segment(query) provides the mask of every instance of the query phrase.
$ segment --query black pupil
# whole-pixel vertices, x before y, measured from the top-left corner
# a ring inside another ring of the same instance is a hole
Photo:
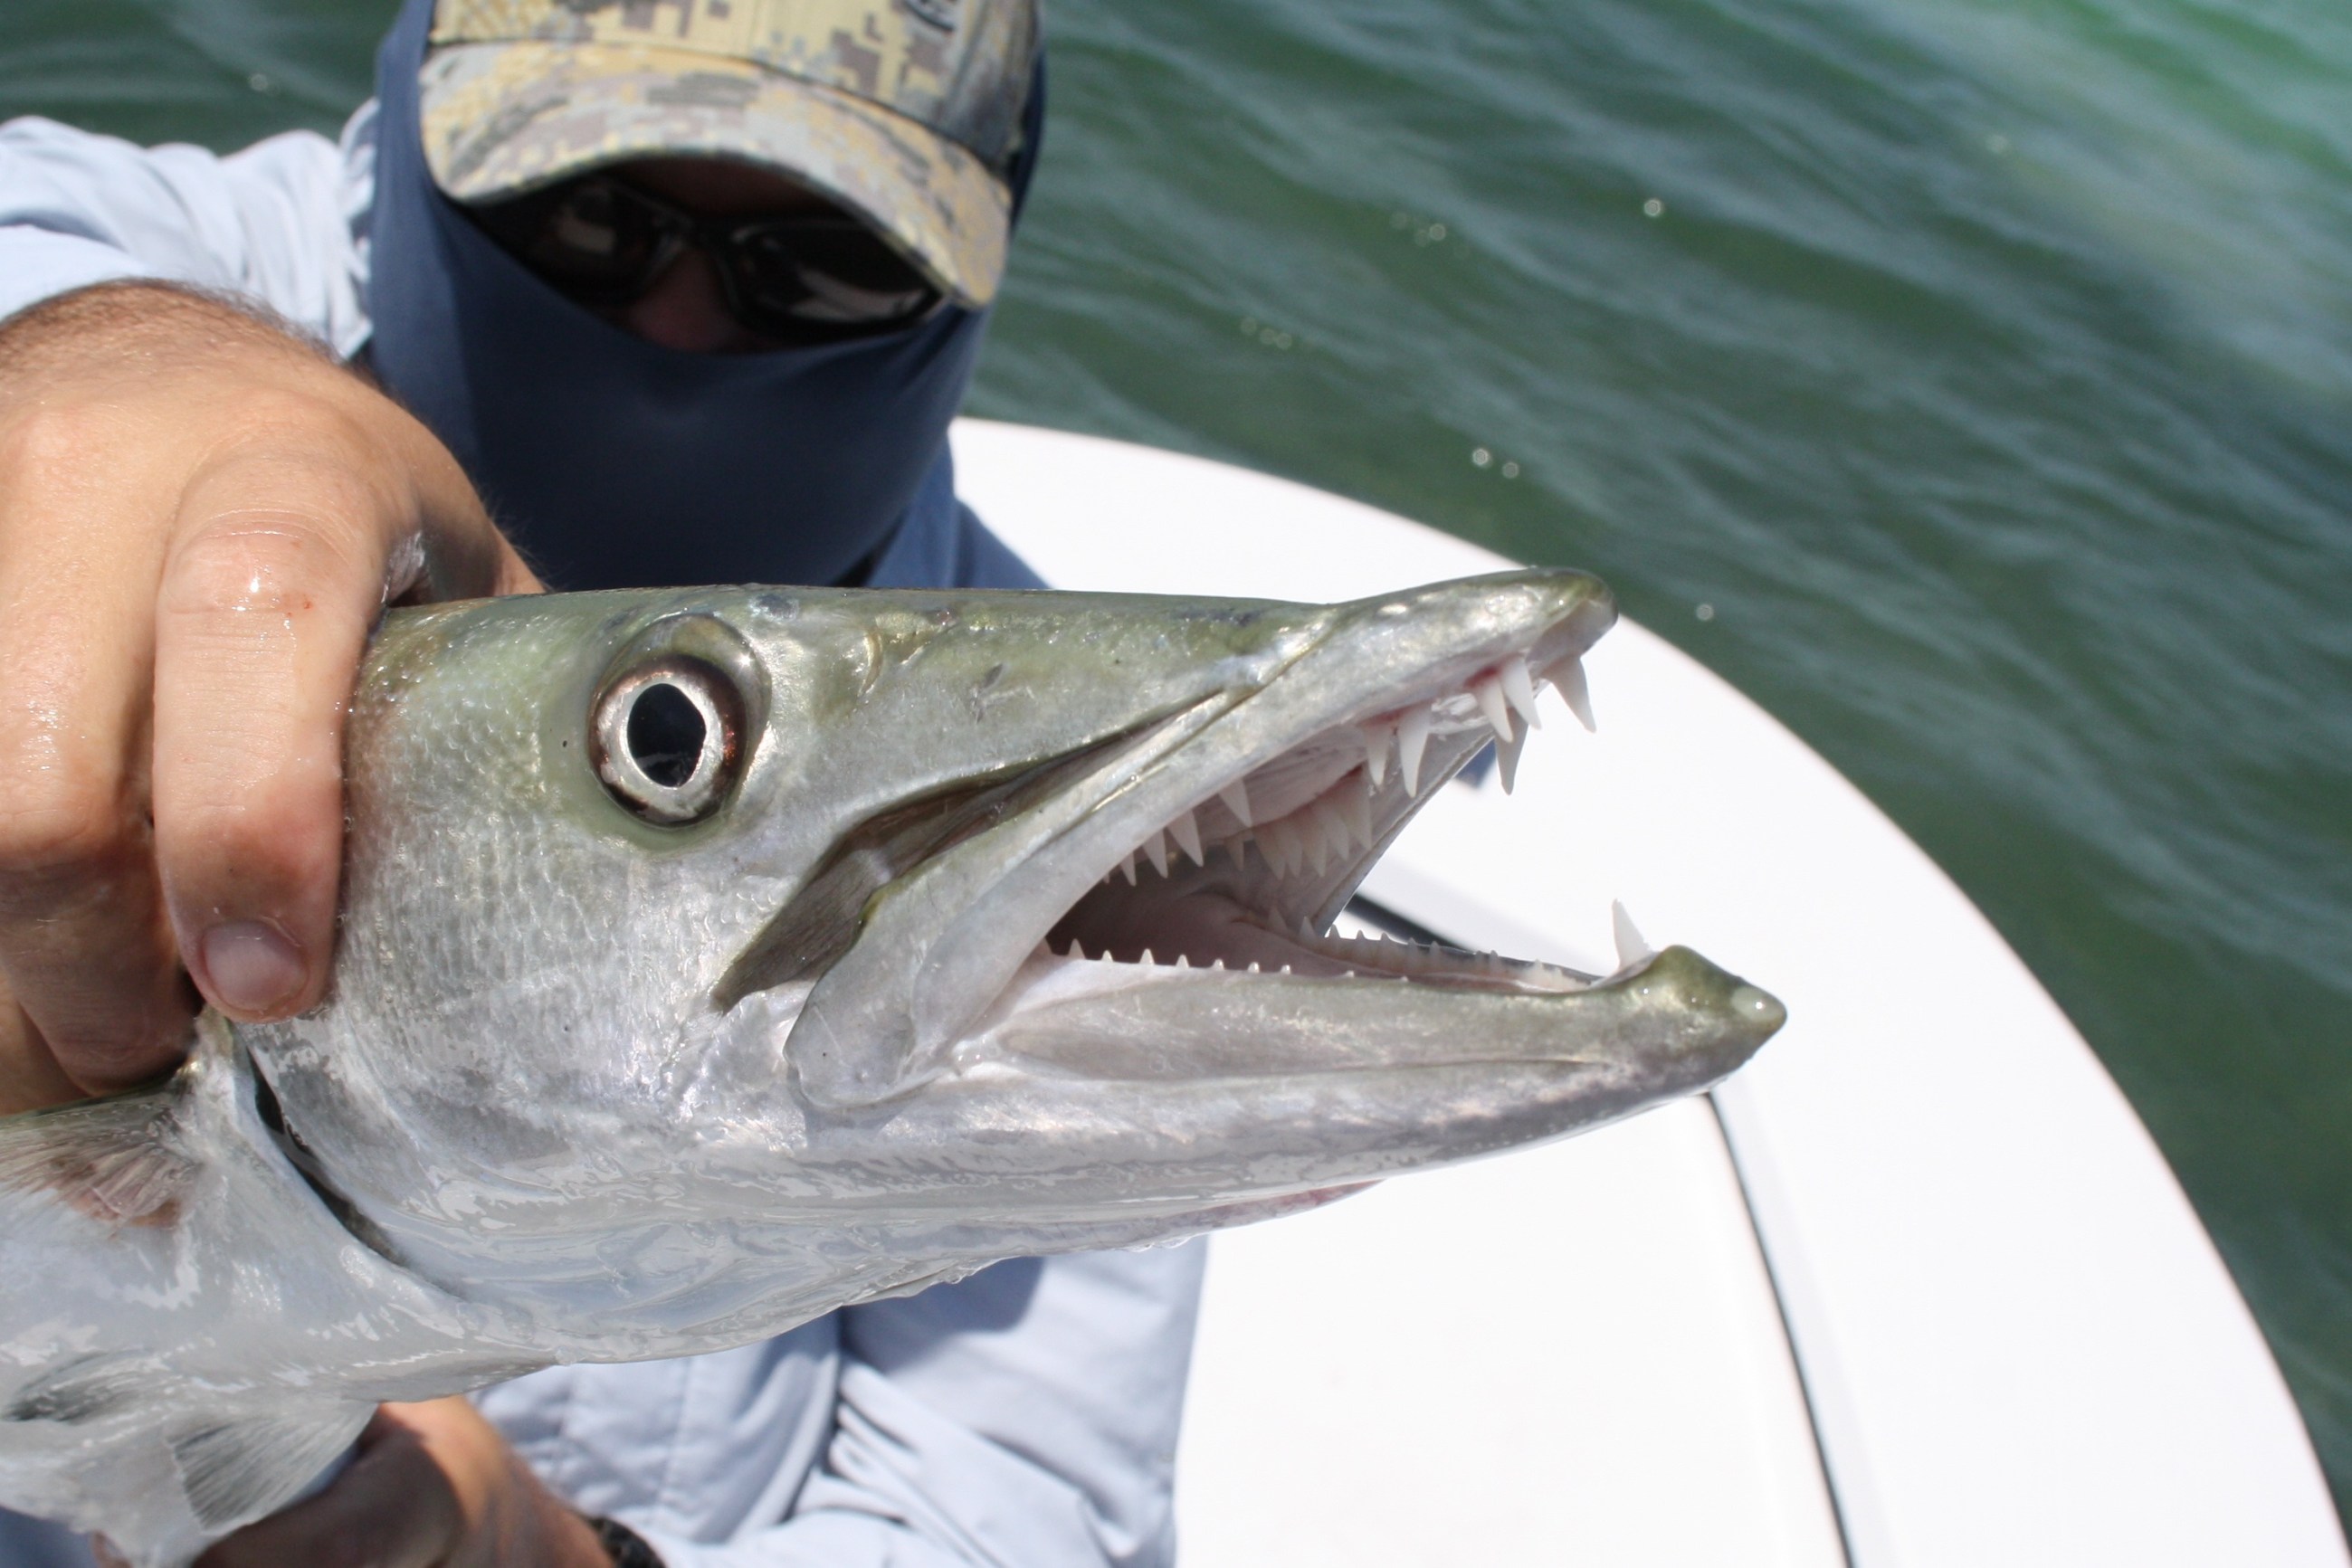
[[[628,716],[626,739],[632,758],[647,778],[664,788],[676,789],[687,783],[696,773],[707,735],[707,726],[701,712],[685,694],[673,685],[662,683],[649,685],[635,697]]]

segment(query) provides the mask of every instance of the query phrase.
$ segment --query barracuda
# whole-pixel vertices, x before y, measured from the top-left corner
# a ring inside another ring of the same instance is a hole
[[[547,1364],[698,1354],[772,1334],[837,1306],[956,1278],[1004,1257],[1142,1244],[1307,1207],[1355,1184],[1583,1129],[1712,1084],[1780,1026],[1779,1004],[1682,947],[1637,954],[1614,976],[1332,933],[1367,868],[1431,792],[1492,741],[1507,780],[1549,684],[1589,723],[1579,659],[1615,616],[1605,588],[1580,573],[1528,570],[1337,606],[1053,594],[700,591],[542,597],[394,612],[373,644],[350,715],[344,915],[331,996],[299,1019],[251,1029],[203,1019],[190,1065],[158,1088],[0,1124],[0,1502],[107,1532],[142,1568],[184,1563],[207,1542],[288,1500],[354,1436],[377,1401],[441,1396]]]

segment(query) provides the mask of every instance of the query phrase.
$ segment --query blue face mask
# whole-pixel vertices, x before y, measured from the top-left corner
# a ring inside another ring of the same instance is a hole
[[[417,86],[432,0],[409,0],[378,57],[379,146],[371,239],[371,365],[388,391],[435,432],[466,467],[497,518],[551,587],[565,589],[730,582],[828,583],[866,577],[875,561],[954,560],[965,517],[954,499],[945,434],[971,376],[988,314],[948,308],[907,331],[847,343],[755,354],[691,354],[644,342],[556,293],[481,234],[436,189],[422,155]],[[1016,214],[1036,156],[1044,103],[1040,69],[1013,177]]]

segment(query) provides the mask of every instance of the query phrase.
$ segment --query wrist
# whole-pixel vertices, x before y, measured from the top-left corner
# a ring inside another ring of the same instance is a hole
[[[527,1521],[527,1533],[518,1536],[497,1531],[507,1542],[492,1561],[532,1564],[534,1568],[611,1568],[614,1561],[598,1531],[596,1521],[577,1510],[549,1488],[517,1454],[506,1451],[513,1491],[520,1504],[519,1522]]]
[[[607,1516],[583,1516],[583,1521],[594,1536],[604,1562],[614,1568],[664,1568],[663,1560],[649,1543],[626,1525]]]

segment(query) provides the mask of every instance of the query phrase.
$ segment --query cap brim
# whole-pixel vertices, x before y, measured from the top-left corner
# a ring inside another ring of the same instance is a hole
[[[460,203],[478,204],[517,195],[596,167],[646,156],[713,156],[770,168],[818,190],[884,233],[957,303],[976,308],[992,301],[1003,275],[1010,231],[1011,193],[973,153],[910,120],[847,94],[748,64],[653,47],[518,42],[446,46],[429,56],[420,78],[423,141],[428,167],[441,191]]]

